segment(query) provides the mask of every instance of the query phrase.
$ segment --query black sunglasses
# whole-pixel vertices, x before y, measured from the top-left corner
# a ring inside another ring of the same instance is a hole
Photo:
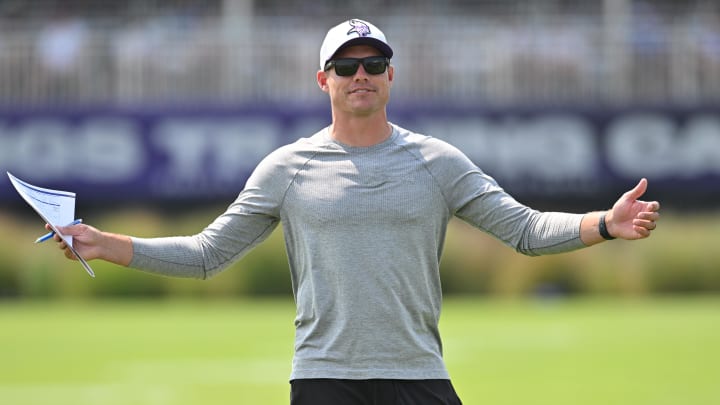
[[[327,71],[334,67],[335,71],[338,76],[351,76],[355,74],[361,63],[366,73],[373,75],[383,74],[390,62],[389,58],[382,56],[371,56],[373,57],[359,58],[343,58],[331,60],[326,63],[324,70]]]

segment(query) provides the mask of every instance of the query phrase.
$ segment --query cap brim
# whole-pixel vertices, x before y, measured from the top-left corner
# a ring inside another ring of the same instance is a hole
[[[328,60],[332,59],[338,53],[342,50],[351,46],[362,45],[368,45],[373,47],[377,49],[384,55],[389,58],[392,58],[393,54],[393,50],[384,42],[375,38],[369,37],[360,37],[349,40],[339,47],[335,52]]]

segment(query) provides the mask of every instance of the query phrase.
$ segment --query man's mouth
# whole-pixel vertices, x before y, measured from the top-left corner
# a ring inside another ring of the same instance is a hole
[[[354,94],[365,93],[374,92],[374,90],[365,88],[357,88],[359,89],[354,89],[349,92],[349,94]]]

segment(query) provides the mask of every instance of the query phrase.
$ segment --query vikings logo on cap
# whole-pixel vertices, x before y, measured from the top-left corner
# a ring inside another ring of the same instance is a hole
[[[368,45],[374,47],[387,57],[392,59],[393,53],[391,48],[388,44],[385,36],[381,30],[371,23],[358,19],[349,19],[335,26],[329,30],[321,46],[320,53],[320,69],[324,69],[328,61],[339,51],[349,46],[358,45]]]
[[[370,28],[365,22],[356,19],[352,19],[347,22],[350,24],[351,28],[347,33],[348,36],[352,33],[357,33],[361,37],[369,36],[371,33]]]

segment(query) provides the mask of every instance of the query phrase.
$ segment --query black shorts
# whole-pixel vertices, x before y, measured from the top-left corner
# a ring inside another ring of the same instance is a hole
[[[291,381],[291,405],[462,405],[450,381],[442,379],[432,380],[401,380],[383,379],[361,380],[329,379],[299,379]]]

